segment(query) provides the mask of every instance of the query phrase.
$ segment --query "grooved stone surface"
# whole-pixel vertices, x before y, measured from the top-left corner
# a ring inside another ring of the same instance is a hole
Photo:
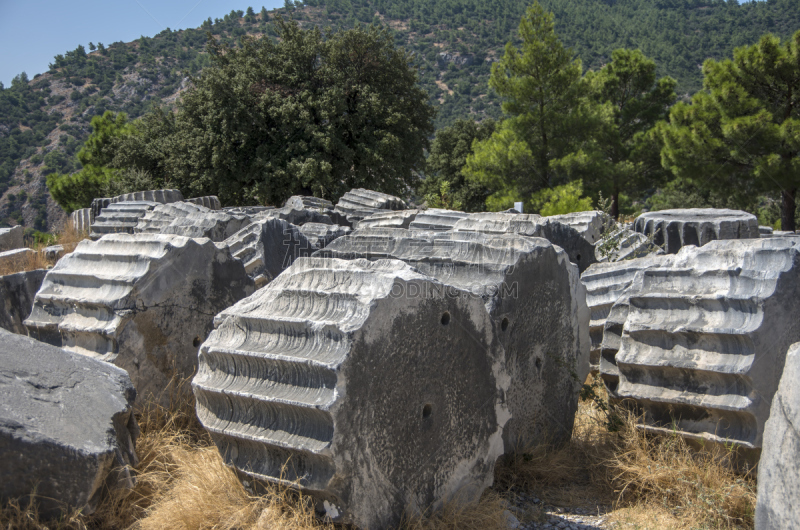
[[[205,196],[188,199],[186,202],[202,206],[210,210],[215,211],[222,209],[221,202],[217,196]]]
[[[480,232],[490,234],[516,234],[531,237],[542,237],[565,250],[573,263],[577,264],[581,273],[596,261],[594,244],[589,242],[584,236],[586,232],[582,232],[563,222],[552,218],[541,217],[537,214],[520,214],[501,212],[472,213],[467,217],[456,222],[453,227],[453,231],[464,232]]]
[[[406,509],[415,512],[440,509],[443,503],[455,498],[462,502],[475,501],[492,481],[495,460],[503,452],[502,431],[508,415],[501,397],[507,382],[502,376],[502,355],[481,298],[441,284],[397,260],[374,261],[301,258],[265,288],[221,313],[215,320],[216,327],[200,350],[200,369],[193,382],[199,419],[210,432],[226,462],[260,479],[283,483],[294,481],[318,498],[318,507],[335,520],[348,521],[365,528],[395,527]]]
[[[616,357],[620,380],[617,392],[620,399],[633,399],[645,414],[645,428],[657,431],[678,432],[687,437],[723,443],[733,442],[752,449],[760,448],[772,398],[777,388],[787,350],[791,344],[800,340],[800,252],[790,240],[770,239],[713,241],[702,247],[685,247],[665,266],[640,270],[629,288],[629,311]]]
[[[588,374],[589,340],[589,314],[585,301],[586,296],[575,265],[571,263],[563,250],[541,238],[464,232],[439,233],[397,229],[376,231],[370,228],[336,240],[313,256],[352,259],[399,259],[446,285],[465,290],[482,299],[494,325],[494,331],[504,349],[507,363],[503,368],[511,382],[506,395],[511,417],[504,430],[505,451],[509,452],[541,443],[545,440],[557,443],[569,439],[581,385]]]
[[[601,349],[606,321],[613,306],[631,284],[637,271],[647,268],[661,265],[668,266],[669,262],[666,257],[658,256],[649,256],[640,258],[609,263],[598,263],[594,264],[581,274],[581,281],[586,289],[586,300],[591,316],[590,325],[591,347],[590,360],[592,373],[598,373],[600,367]]]
[[[713,240],[739,239],[760,238],[759,228],[756,216],[743,211],[707,208],[709,209],[675,209],[644,213],[637,218],[634,224],[634,231],[648,235],[655,234],[654,241],[657,245],[662,246],[667,253],[674,254],[682,247],[688,245],[702,246]]]
[[[166,189],[164,190],[155,190],[141,191],[124,194],[110,199],[110,203],[131,202],[152,202],[164,204],[168,203],[179,202],[184,200],[182,193],[178,190],[174,189]]]
[[[92,208],[85,208],[83,209],[76,210],[71,213],[71,220],[76,231],[88,233],[91,229],[92,217]]]
[[[215,242],[220,242],[234,234],[250,223],[250,218],[242,214],[235,214],[223,211],[215,211],[201,205],[187,202],[177,202],[168,204],[158,205],[148,212],[139,220],[134,233],[157,233],[178,235],[195,238],[206,237]]]
[[[128,371],[140,395],[146,399],[155,394],[165,401],[169,396],[163,393],[173,375],[189,377],[197,367],[197,349],[211,330],[214,314],[253,292],[253,283],[240,262],[232,257],[228,249],[218,247],[208,239],[193,239],[171,235],[137,234],[113,234],[96,241],[82,241],[71,254],[61,259],[47,274],[35,300],[33,311],[25,323],[31,336],[57,346],[114,363]]]
[[[41,514],[48,518],[60,516],[61,502],[74,509],[83,508],[84,513],[91,513],[105,488],[133,487],[133,479],[129,467],[137,464],[134,444],[139,431],[132,410],[136,393],[126,372],[114,366],[38,342],[30,338],[0,330],[0,478],[0,501],[22,498],[23,506],[35,490]]]
[[[413,229],[430,230],[451,230],[459,220],[468,217],[468,213],[443,209],[428,209],[420,211],[414,220],[410,223],[409,228]]]
[[[138,202],[124,202],[110,203],[101,210],[99,214],[95,214],[91,229],[91,239],[98,239],[107,234],[125,233],[132,234],[137,226],[140,219],[144,217],[148,211],[152,210],[161,203],[140,201]]]
[[[359,188],[360,189],[354,189],[344,194],[337,203],[334,211],[345,217],[350,224],[354,226],[360,221],[373,214],[378,210],[403,210],[407,209],[406,203],[400,198],[387,194]]]
[[[283,220],[276,218],[271,218],[254,222],[224,241],[224,245],[229,248],[233,257],[242,262],[249,277],[254,280],[256,288],[260,288],[270,282],[295,261],[298,257],[309,256],[318,248],[299,228]]]
[[[787,354],[780,383],[772,402],[770,415],[765,428],[764,442],[758,469],[758,493],[755,516],[755,529],[760,530],[781,530],[796,527],[800,518],[800,384],[800,343],[795,343],[790,348]]]
[[[23,323],[30,313],[34,302],[34,298],[42,283],[47,271],[43,269],[36,270],[0,276],[0,327],[8,331],[19,334],[27,335],[27,329]]]
[[[312,246],[318,249],[324,248],[332,241],[351,232],[351,229],[345,226],[341,226],[337,224],[331,225],[316,223],[307,223],[299,227],[301,233],[307,237]]]
[[[420,210],[399,210],[377,211],[369,216],[358,222],[356,228],[360,230],[371,228],[409,228],[409,225],[413,222],[420,212]]]

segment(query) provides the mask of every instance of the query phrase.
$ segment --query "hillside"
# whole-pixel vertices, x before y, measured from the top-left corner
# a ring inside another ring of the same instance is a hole
[[[64,213],[49,197],[44,181],[47,174],[79,169],[74,155],[89,133],[91,117],[110,109],[138,117],[153,105],[171,105],[209,59],[204,52],[207,31],[232,46],[245,34],[274,37],[275,31],[271,20],[278,12],[303,24],[347,28],[359,23],[379,23],[392,29],[396,44],[413,51],[420,67],[421,82],[438,110],[436,127],[447,125],[460,117],[500,117],[499,102],[487,85],[491,62],[500,56],[507,40],[512,39],[527,2],[516,0],[447,0],[435,3],[419,0],[307,0],[305,6],[271,12],[235,11],[221,19],[207,20],[200,28],[177,31],[166,30],[152,38],[143,37],[131,43],[119,42],[87,51],[82,47],[55,57],[49,71],[30,80],[22,75],[0,91],[0,226],[19,224],[45,231],[63,223]],[[740,5],[735,2],[688,0],[541,0],[544,8],[554,11],[558,36],[582,58],[585,68],[601,67],[616,47],[637,47],[657,62],[661,74],[677,78],[679,94],[688,95],[702,87],[701,64],[707,58],[729,58],[734,47],[752,43],[769,31],[785,38],[800,27],[800,0],[771,0]]]

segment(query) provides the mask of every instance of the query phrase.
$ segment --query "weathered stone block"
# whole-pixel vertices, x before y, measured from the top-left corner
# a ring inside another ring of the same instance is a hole
[[[316,223],[307,223],[299,227],[301,233],[307,238],[312,246],[316,249],[320,249],[325,247],[332,241],[351,232],[351,229],[345,226],[341,226],[337,224],[331,225]]]
[[[76,231],[88,233],[91,229],[92,219],[92,208],[84,208],[72,212],[71,217],[72,224]]]
[[[361,220],[356,223],[356,228],[360,230],[371,228],[402,228],[406,229],[413,222],[421,210],[414,210],[396,210],[378,211]]]
[[[360,221],[373,214],[378,210],[403,210],[407,209],[406,203],[400,198],[387,194],[359,188],[360,189],[354,189],[344,194],[337,203],[334,211],[345,217],[350,224],[354,226]]]
[[[545,442],[560,442],[570,438],[580,388],[589,371],[589,313],[585,303],[586,295],[578,276],[577,268],[560,248],[543,239],[517,236],[451,232],[439,233],[382,229],[386,235],[376,234],[371,229],[338,239],[313,256],[352,259],[399,259],[448,286],[464,290],[483,300],[494,325],[494,331],[505,351],[506,363],[503,368],[510,381],[506,396],[511,418],[504,430],[505,451],[509,452]]]
[[[164,190],[155,190],[141,191],[124,194],[115,197],[111,199],[111,203],[130,202],[152,202],[164,204],[183,201],[184,199],[182,194],[179,190],[173,189],[166,189]]]
[[[668,253],[675,254],[682,247],[688,245],[702,246],[713,240],[760,238],[757,217],[744,211],[708,208],[706,209],[675,209],[644,213],[637,218],[634,225],[635,231],[647,235],[654,234],[653,241]]]
[[[601,211],[596,210],[592,211],[576,212],[568,214],[549,216],[543,219],[547,221],[554,221],[568,225],[577,231],[585,240],[594,245],[601,239],[604,226],[604,220],[605,214]]]
[[[217,316],[215,330],[200,349],[200,369],[193,381],[199,417],[228,463],[259,479],[299,487],[317,497],[321,509],[334,520],[348,521],[364,528],[386,528],[396,525],[405,512],[429,512],[454,499],[464,502],[475,501],[492,481],[494,462],[502,452],[502,430],[508,415],[503,403],[500,353],[482,299],[443,285],[396,260],[369,261],[301,258],[269,285]]]
[[[31,260],[36,258],[37,253],[35,250],[28,248],[18,248],[18,249],[2,252],[0,252],[0,268],[15,270],[23,270]]]
[[[800,343],[794,343],[788,351],[778,389],[772,400],[770,416],[766,423],[763,447],[758,468],[758,493],[755,516],[755,529],[760,530],[781,530],[795,527],[800,519],[800,432],[797,427],[800,423],[800,353]]]
[[[163,400],[170,397],[163,393],[173,376],[189,377],[197,367],[197,349],[211,330],[213,315],[253,292],[254,287],[242,264],[232,257],[228,249],[219,247],[207,239],[193,239],[171,235],[135,234],[111,234],[97,241],[82,241],[71,254],[61,259],[48,273],[36,297],[33,310],[25,323],[33,337],[56,346],[111,362],[127,370],[141,396],[146,399],[153,395]]]
[[[629,311],[616,357],[620,380],[617,392],[619,398],[633,400],[644,414],[644,429],[660,432],[678,432],[687,438],[724,443],[733,443],[750,450],[762,447],[764,427],[789,346],[800,339],[797,316],[800,311],[800,252],[792,241],[772,238],[719,241],[713,241],[702,247],[685,247],[665,266],[640,270],[629,288]]]
[[[22,226],[18,225],[11,228],[0,228],[0,252],[15,250],[24,247],[24,239],[23,241],[24,230]]]
[[[591,345],[590,362],[592,373],[598,373],[601,361],[601,344],[603,340],[606,321],[613,306],[633,282],[636,272],[646,268],[662,265],[668,266],[668,262],[661,256],[649,256],[641,258],[608,263],[595,263],[581,274],[581,280],[586,290],[586,301],[591,315],[590,326]]]
[[[132,407],[136,393],[125,371],[111,365],[38,342],[30,338],[0,330],[0,478],[0,500],[4,503],[12,499],[20,499],[25,506],[33,493],[41,514],[46,518],[58,518],[63,508],[81,509],[85,513],[91,513],[106,488],[133,487],[131,467],[137,465],[135,446],[138,430]]]
[[[94,215],[94,220],[91,226],[91,231],[90,238],[97,239],[107,234],[125,233],[132,234],[138,224],[140,219],[144,217],[148,211],[152,210],[161,203],[154,202],[145,202],[123,202],[111,203],[107,206],[103,208],[99,215]]]
[[[456,223],[461,219],[468,217],[468,213],[443,209],[428,209],[426,210],[421,210],[408,227],[412,229],[429,230],[452,230]]]
[[[23,323],[30,313],[33,306],[35,294],[39,289],[48,270],[41,269],[0,276],[0,328],[19,334],[27,335],[27,330]]]
[[[256,288],[260,288],[270,282],[293,263],[296,258],[310,255],[319,248],[297,227],[281,219],[273,218],[256,221],[225,240],[223,244],[228,247],[234,258],[242,262],[249,277],[254,280]]]
[[[664,251],[659,247],[645,235],[626,228],[621,228],[608,234],[605,238],[601,238],[595,245],[595,257],[598,262],[603,262],[608,261],[613,262],[645,257],[651,254],[664,254]]]
[[[222,209],[221,202],[217,196],[204,196],[188,199],[186,202],[197,205],[202,206],[210,210],[215,211]]]
[[[460,232],[480,232],[490,234],[516,234],[531,237],[542,237],[557,245],[567,252],[570,260],[578,266],[581,273],[596,261],[594,245],[584,237],[585,232],[581,232],[569,225],[551,218],[544,218],[536,214],[519,214],[500,212],[473,213],[467,217],[456,222],[452,230]]]

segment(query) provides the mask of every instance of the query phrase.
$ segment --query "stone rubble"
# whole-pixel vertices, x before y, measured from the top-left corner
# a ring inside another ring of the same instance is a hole
[[[0,478],[0,500],[3,504],[12,499],[19,499],[24,508],[34,492],[40,515],[45,519],[61,517],[63,507],[91,514],[107,489],[133,487],[135,478],[132,469],[137,463],[135,444],[139,431],[132,409],[136,393],[126,372],[114,366],[36,341],[30,338],[0,330]]]

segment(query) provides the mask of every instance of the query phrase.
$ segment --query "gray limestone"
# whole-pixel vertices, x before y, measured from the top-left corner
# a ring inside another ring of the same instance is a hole
[[[768,237],[772,235],[774,231],[772,227],[766,226],[759,226],[758,229],[759,229],[759,233],[761,237]]]
[[[141,396],[147,399],[152,395],[164,400],[169,398],[165,391],[173,377],[189,377],[197,367],[197,349],[212,328],[213,315],[253,292],[253,283],[238,260],[234,259],[227,248],[220,248],[208,239],[194,239],[172,235],[140,234],[111,234],[97,241],[82,241],[71,254],[61,259],[47,274],[41,288],[36,295],[33,310],[25,323],[32,337],[69,350],[111,362],[127,370]]]
[[[601,344],[604,339],[604,331],[607,319],[614,305],[620,298],[633,281],[636,273],[642,269],[668,264],[663,256],[650,256],[616,262],[594,264],[581,274],[581,280],[586,290],[586,301],[591,315],[590,326],[591,345],[590,362],[593,374],[599,372],[601,360]]]
[[[503,400],[502,360],[491,322],[480,298],[441,284],[397,260],[374,261],[301,258],[266,287],[218,315],[213,332],[200,348],[200,369],[193,381],[198,417],[208,430],[227,463],[259,479],[300,488],[316,497],[318,509],[333,520],[353,523],[363,528],[395,527],[406,512],[431,513],[449,501],[475,502],[492,482],[494,462],[503,452],[502,431],[508,416]]]
[[[24,247],[24,242],[23,236],[24,234],[24,230],[22,226],[18,225],[11,228],[0,228],[0,252],[14,250]]]
[[[403,228],[407,229],[415,219],[421,210],[392,210],[378,211],[359,221],[356,225],[356,229],[381,228]]]
[[[580,388],[589,371],[589,313],[585,303],[585,293],[575,266],[561,249],[543,239],[518,236],[451,232],[442,233],[383,228],[378,234],[369,229],[337,239],[313,256],[352,259],[399,259],[446,285],[469,292],[483,300],[507,359],[504,370],[511,382],[506,397],[511,417],[504,431],[505,451],[510,452],[545,442],[562,442],[570,436]]]
[[[152,202],[164,204],[168,203],[179,202],[184,200],[182,193],[178,190],[172,189],[166,189],[164,190],[154,190],[133,192],[117,196],[110,199],[111,203],[130,202]]]
[[[287,207],[298,210],[305,209],[316,209],[321,211],[334,209],[333,203],[325,199],[309,196],[292,196],[284,203],[284,207]]]
[[[90,238],[97,239],[107,234],[124,233],[133,234],[140,220],[145,216],[147,212],[153,209],[161,203],[153,202],[138,201],[136,202],[121,202],[111,203],[103,208],[99,215],[94,215],[94,220],[91,226],[91,231]]]
[[[94,198],[90,207],[91,212],[90,219],[92,223],[96,217],[100,215],[101,211],[109,205],[111,204],[112,200],[111,198]]]
[[[459,220],[468,217],[468,213],[443,209],[436,209],[433,208],[420,211],[409,227],[410,229],[431,230],[439,230],[443,231],[452,229]]]
[[[619,373],[618,398],[633,401],[644,415],[644,428],[657,432],[677,432],[690,439],[737,445],[747,449],[759,449],[764,441],[764,427],[789,346],[800,339],[797,316],[800,312],[800,251],[790,239],[714,240],[702,247],[684,247],[664,266],[648,268],[638,271],[628,290],[629,310],[615,358]]]
[[[23,506],[29,504],[32,494],[43,518],[58,518],[64,509],[81,509],[83,513],[91,513],[107,488],[132,488],[134,480],[130,469],[137,464],[135,449],[138,428],[132,409],[136,393],[127,374],[120,368],[20,336],[0,330],[0,478],[0,499],[3,503],[18,498]]]
[[[800,343],[795,343],[789,348],[778,389],[772,401],[770,415],[765,427],[764,441],[758,468],[758,494],[755,515],[755,530],[782,530],[796,527],[800,519],[800,428],[800,385]]]
[[[332,241],[351,232],[351,229],[345,226],[341,226],[337,224],[331,225],[316,223],[307,223],[299,227],[301,233],[308,239],[312,246],[318,249],[324,248]]]
[[[62,245],[54,245],[46,247],[41,250],[46,260],[50,262],[54,262],[61,258],[64,254],[65,250]]]
[[[329,224],[328,225],[334,224],[332,218],[328,214],[331,210],[322,210],[314,208],[296,208],[292,205],[288,205],[278,209],[270,209],[259,213],[252,217],[254,221],[264,219],[280,219],[296,226],[300,226],[307,223]]]
[[[585,240],[594,245],[602,238],[605,214],[601,211],[596,210],[594,211],[575,212],[568,214],[549,216],[543,219],[550,221],[556,221],[570,226],[580,233]]]
[[[337,203],[334,211],[345,217],[350,224],[354,226],[363,219],[370,216],[378,210],[403,210],[407,209],[406,203],[401,199],[397,197],[383,193],[360,188],[358,189],[353,189],[342,196]]]
[[[72,212],[70,216],[71,221],[76,231],[88,233],[91,229],[92,217],[92,208],[83,208]]]
[[[217,196],[203,196],[189,199],[184,202],[186,202],[204,207],[214,211],[221,210],[222,208],[221,203]]]
[[[272,206],[240,206],[238,207],[226,207],[221,210],[231,214],[240,214],[252,217],[259,213],[275,208]]]
[[[30,313],[34,302],[34,298],[42,283],[47,271],[43,269],[35,270],[0,276],[0,328],[19,334],[27,335],[27,330],[23,323]]]
[[[708,209],[682,209],[664,210],[644,213],[637,218],[634,224],[635,231],[647,235],[654,234],[653,241],[668,253],[675,254],[682,247],[686,245],[702,246],[713,240],[739,239],[760,238],[759,228],[756,216],[743,211],[706,208]]]
[[[250,217],[243,214],[235,214],[224,211],[215,211],[201,205],[185,201],[158,205],[141,217],[133,233],[155,233],[179,235],[196,238],[205,237],[215,242],[220,242],[229,237],[250,223]]]
[[[590,242],[587,238],[591,231],[584,229],[582,224],[577,224],[577,229],[555,218],[547,218],[534,214],[518,214],[503,212],[485,212],[471,214],[467,217],[456,222],[453,227],[453,231],[464,232],[480,232],[490,234],[516,234],[531,237],[542,237],[565,250],[571,261],[577,264],[581,273],[596,261],[594,244]]]
[[[242,262],[249,277],[254,280],[256,288],[260,288],[270,282],[295,261],[299,257],[308,256],[319,248],[312,239],[306,236],[301,229],[281,219],[275,218],[257,220],[225,240],[223,244],[229,248],[233,257]]]

